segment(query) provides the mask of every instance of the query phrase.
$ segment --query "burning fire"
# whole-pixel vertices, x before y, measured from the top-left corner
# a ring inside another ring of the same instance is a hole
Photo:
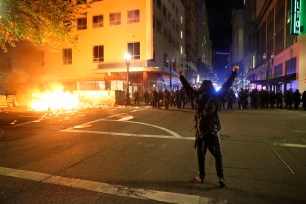
[[[38,91],[38,92],[32,94],[32,99],[33,97],[30,107],[34,110],[41,111],[45,111],[66,110],[71,110],[79,107],[79,102],[78,95],[75,93],[68,92],[63,90],[63,86],[57,85],[56,86],[52,88],[53,89],[48,91],[42,92]]]

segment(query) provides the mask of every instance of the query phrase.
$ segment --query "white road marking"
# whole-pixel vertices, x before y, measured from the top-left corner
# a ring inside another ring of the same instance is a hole
[[[124,186],[118,185],[113,185],[105,183],[87,180],[76,179],[72,178],[57,176],[38,172],[22,170],[3,167],[0,167],[0,176],[7,176],[24,179],[45,183],[75,188],[101,193],[109,194],[117,196],[137,199],[146,200],[153,200],[162,202],[184,204],[194,204],[223,203],[227,203],[226,199],[218,201],[214,199],[207,197],[201,197],[197,195],[193,195],[177,193],[161,191],[141,189],[142,188],[132,188]]]
[[[144,108],[140,108],[130,111],[131,112],[136,112],[144,110],[150,108],[147,106]]]
[[[163,131],[167,132],[176,138],[182,138],[182,136],[173,131],[163,127],[150,124],[146,123],[133,121],[129,121],[129,120],[135,118],[132,116],[128,115],[125,113],[120,113],[122,114],[118,114],[106,117],[107,118],[98,119],[99,120],[90,121],[76,126],[83,126],[90,125],[97,122],[103,121],[118,122],[122,122],[131,123],[149,126],[159,129],[163,130]],[[74,128],[69,128],[67,129],[61,130],[61,132],[82,132],[100,134],[108,134],[115,135],[128,136],[147,137],[152,137],[163,138],[166,136],[156,135],[145,135],[141,134],[121,133],[114,132],[92,131],[86,131],[74,130]],[[120,116],[124,116],[116,120],[109,120],[108,118],[112,118],[117,117]]]
[[[126,116],[120,119],[117,120],[119,121],[126,121],[134,119],[134,117],[132,116]]]
[[[125,121],[117,120],[118,121],[122,122],[131,123],[143,125],[149,126],[159,129],[163,130],[169,133],[175,137],[183,137],[181,136],[175,132],[168,129],[160,126],[154,125],[147,123],[132,121]],[[104,120],[107,121],[111,121],[116,122],[116,120],[108,120]]]
[[[295,173],[284,160],[272,147],[272,146],[269,145],[270,148],[276,155],[283,163],[289,170],[291,173],[291,174],[295,174]]]
[[[306,133],[306,131],[296,129],[296,130],[293,131],[293,132],[302,134],[305,133]]]
[[[283,143],[274,143],[274,145],[284,146],[289,147],[295,147],[302,148],[306,148],[306,145],[304,144],[297,144]]]
[[[158,135],[142,134],[124,133],[116,132],[112,132],[94,131],[86,130],[74,129],[73,128],[69,129],[61,130],[61,132],[64,132],[87,133],[95,134],[108,135],[124,136],[131,137],[138,137],[151,138],[155,138],[172,139],[191,140],[194,140],[194,137],[175,137],[167,135]]]

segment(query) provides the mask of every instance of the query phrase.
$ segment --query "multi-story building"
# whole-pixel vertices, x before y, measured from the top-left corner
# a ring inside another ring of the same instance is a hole
[[[197,51],[198,55],[197,56],[197,63],[199,80],[205,79],[209,79],[210,75],[212,72],[212,42],[210,36],[208,24],[208,22],[206,0],[202,1],[197,1],[197,25],[198,41],[197,39],[198,44]]]
[[[182,0],[183,4],[185,8],[185,33],[184,31],[185,37],[185,47],[186,51],[185,56],[185,63],[184,68],[186,76],[189,81],[193,83],[196,82],[197,74],[198,73],[197,60],[198,55],[197,51],[198,47],[197,24],[197,5],[198,0]]]
[[[185,17],[184,8],[181,1],[169,0],[120,0],[115,2],[111,0],[95,0],[87,10],[87,15],[77,19],[77,29],[78,39],[75,45],[68,45],[56,50],[49,47],[35,47],[22,42],[1,56],[3,77],[2,84],[5,88],[14,87],[13,93],[22,90],[17,85],[27,86],[34,83],[41,84],[49,82],[61,82],[67,89],[74,90],[122,90],[126,91],[128,86],[131,94],[137,89],[142,97],[144,91],[155,88],[159,89],[170,88],[170,82],[173,88],[179,88],[177,73],[183,68],[185,60]],[[125,52],[131,54],[131,59],[128,63],[124,57]],[[16,75],[20,76],[19,80]]]
[[[302,91],[306,90],[306,58],[304,57],[306,54],[306,0],[247,0],[245,6],[244,11],[246,16],[244,26],[244,38],[245,48],[243,54],[243,60],[246,76],[250,83],[249,88],[262,88],[274,91],[280,91],[284,92],[290,89],[298,89]]]

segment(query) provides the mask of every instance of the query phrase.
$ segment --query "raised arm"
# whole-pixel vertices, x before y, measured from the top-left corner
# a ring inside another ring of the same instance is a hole
[[[226,96],[229,91],[229,90],[231,87],[237,75],[239,68],[239,66],[235,66],[234,65],[233,70],[231,74],[224,83],[218,93],[218,98],[219,100],[223,100]]]
[[[182,84],[185,90],[187,95],[190,98],[188,99],[192,99],[192,97],[195,93],[195,91],[191,86],[185,77],[183,75],[181,70],[179,73],[180,76],[179,77]]]

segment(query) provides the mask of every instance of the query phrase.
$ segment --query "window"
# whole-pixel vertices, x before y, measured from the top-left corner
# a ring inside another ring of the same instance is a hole
[[[82,30],[87,29],[87,18],[81,18],[77,19],[77,30]]]
[[[158,18],[157,21],[157,30],[161,35],[162,31],[162,24],[160,20]]]
[[[93,28],[103,27],[103,15],[99,15],[97,16],[93,16]]]
[[[285,62],[285,73],[286,75],[294,73],[296,73],[296,57],[294,57],[290,59]]]
[[[166,40],[168,39],[168,32],[166,27],[163,27],[163,35]]]
[[[161,4],[161,0],[157,0],[157,6],[161,11],[161,6],[162,8]]]
[[[121,13],[111,13],[109,17],[110,21],[110,26],[115,25],[120,25],[121,23]]]
[[[167,17],[167,9],[165,5],[163,5],[163,14],[166,19]]]
[[[86,3],[86,0],[77,0],[77,4],[80,5],[78,4],[82,4]]]
[[[66,48],[68,49],[63,49],[63,64],[66,64],[64,65],[68,64],[72,64],[72,49],[70,48]]]
[[[140,42],[135,42],[133,43],[128,43],[128,51],[131,55],[131,59],[140,59]]]
[[[100,46],[94,46],[93,49],[93,62],[103,62],[104,60],[104,46],[102,45],[98,45]]]
[[[278,77],[282,76],[282,74],[283,64],[280,64],[274,67],[274,77]]]
[[[140,22],[140,11],[138,10],[131,10],[133,11],[128,11],[128,23],[133,23]]]

